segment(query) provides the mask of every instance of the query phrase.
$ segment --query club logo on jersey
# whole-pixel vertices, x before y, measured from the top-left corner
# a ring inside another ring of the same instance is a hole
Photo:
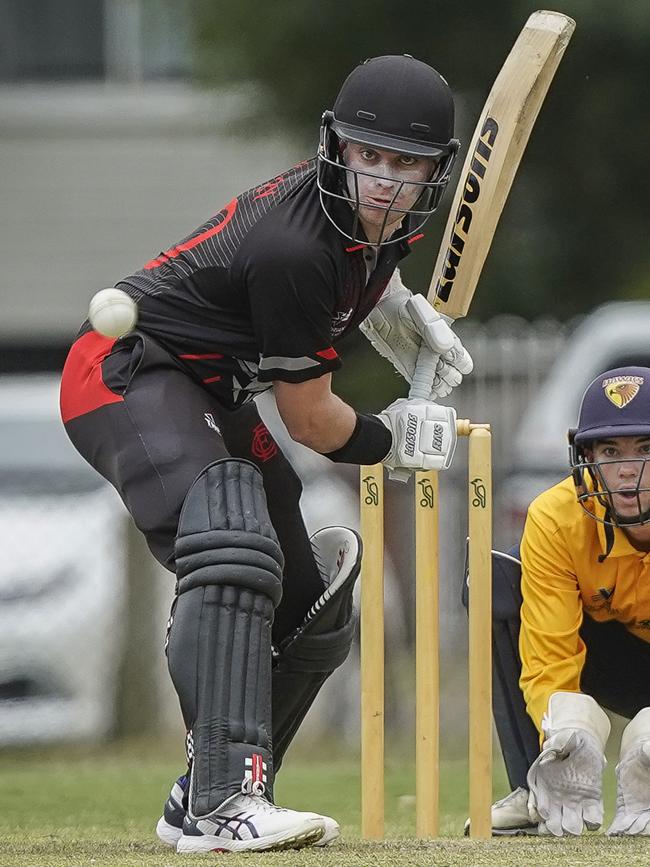
[[[446,252],[442,275],[437,282],[435,290],[436,298],[443,302],[448,301],[457,275],[457,271],[468,236],[473,216],[472,206],[477,203],[481,192],[481,182],[485,177],[491,155],[498,135],[499,127],[495,119],[488,116],[485,121],[476,145],[469,170],[465,180],[463,194],[456,215],[449,244]]]
[[[331,331],[332,337],[336,337],[344,331],[353,313],[353,308],[348,309],[350,310],[338,312],[331,321]]]
[[[217,433],[220,434],[220,429],[216,422],[212,413],[206,412],[204,415],[204,419],[208,427],[209,427]]]
[[[278,452],[278,447],[265,424],[261,422],[252,430],[251,452],[254,457],[263,463],[274,457]]]
[[[627,375],[608,378],[602,382],[602,387],[606,396],[613,405],[620,409],[627,405],[637,396],[644,381],[644,377]]]
[[[614,591],[614,587],[610,588],[599,588],[597,593],[591,596],[591,601],[597,603],[595,602],[605,603],[609,604],[610,599]]]

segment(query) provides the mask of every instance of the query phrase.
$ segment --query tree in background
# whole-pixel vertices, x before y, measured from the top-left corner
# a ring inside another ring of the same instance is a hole
[[[650,297],[650,263],[647,239],[647,201],[650,194],[645,166],[648,129],[646,86],[650,78],[650,5],[643,0],[603,1],[563,0],[561,11],[576,18],[577,28],[543,107],[502,217],[471,313],[481,319],[503,311],[531,318],[546,314],[567,318],[610,299]],[[315,152],[321,110],[331,107],[344,76],[365,57],[388,53],[410,53],[442,71],[458,97],[458,136],[467,143],[489,89],[526,18],[537,7],[531,3],[470,0],[456,4],[416,0],[404,4],[354,0],[345,3],[322,0],[241,0],[226,4],[195,0],[195,22],[198,76],[207,84],[250,86],[250,112],[242,126],[261,135],[281,130],[304,143],[305,153]],[[426,242],[419,244],[404,269],[409,285],[425,290],[446,215],[445,205],[430,223]]]

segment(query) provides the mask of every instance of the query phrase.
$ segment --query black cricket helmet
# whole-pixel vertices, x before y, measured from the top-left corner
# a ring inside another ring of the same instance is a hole
[[[590,453],[593,445],[596,441],[624,437],[650,436],[650,367],[628,366],[606,371],[591,382],[583,396],[579,412],[578,427],[569,431],[569,449],[573,478],[579,502],[593,518],[614,526],[637,526],[650,522],[650,509],[642,509],[641,495],[650,493],[650,481],[643,480],[650,470],[650,456],[594,461]],[[602,468],[609,464],[624,464],[631,470],[621,488],[612,489],[606,480]],[[637,514],[631,517],[618,514],[611,495],[622,493],[628,498],[636,498]],[[604,508],[604,517],[598,517],[593,508],[594,499]]]
[[[449,85],[435,69],[409,55],[388,55],[368,59],[353,70],[342,85],[332,110],[323,114],[318,155],[318,184],[322,206],[327,216],[341,233],[355,242],[365,243],[368,239],[360,236],[358,175],[378,177],[371,172],[348,169],[344,164],[340,144],[349,141],[412,156],[433,158],[434,166],[430,178],[424,182],[407,182],[421,188],[421,192],[412,208],[401,213],[412,215],[407,226],[392,239],[383,239],[389,213],[402,210],[392,206],[405,182],[400,180],[391,202],[380,210],[386,211],[377,243],[392,243],[416,233],[436,209],[447,185],[459,146],[458,140],[453,138],[454,124],[454,104]],[[352,229],[346,228],[336,216],[336,202],[342,200],[352,206],[354,213]]]

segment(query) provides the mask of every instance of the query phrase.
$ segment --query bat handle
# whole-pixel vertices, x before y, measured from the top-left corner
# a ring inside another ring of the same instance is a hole
[[[426,346],[421,345],[412,382],[409,392],[409,399],[429,399],[438,361],[438,355],[434,353]],[[406,483],[412,474],[410,470],[397,468],[389,471],[389,479]]]
[[[409,392],[409,399],[429,399],[434,379],[439,356],[424,344],[420,347],[412,382]]]
[[[412,474],[410,470],[398,468],[388,470],[389,479],[393,481],[398,481],[404,483],[408,482],[411,475]]]

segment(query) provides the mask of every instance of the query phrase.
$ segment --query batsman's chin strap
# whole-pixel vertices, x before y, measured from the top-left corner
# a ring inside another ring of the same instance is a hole
[[[609,508],[607,508],[604,517],[605,550],[606,551],[598,556],[598,562],[602,564],[611,552],[614,544],[615,535],[614,532],[614,527],[611,522],[611,516]]]

